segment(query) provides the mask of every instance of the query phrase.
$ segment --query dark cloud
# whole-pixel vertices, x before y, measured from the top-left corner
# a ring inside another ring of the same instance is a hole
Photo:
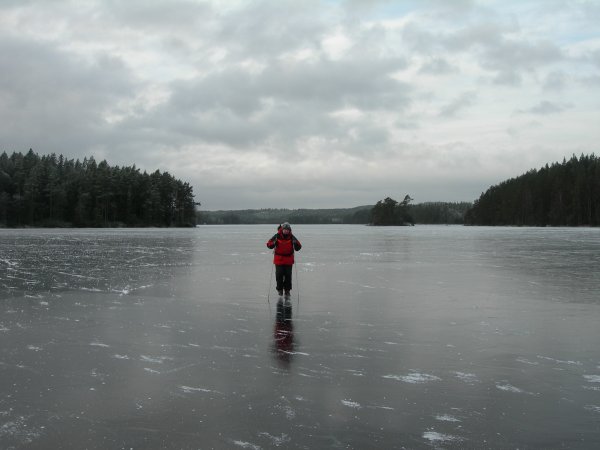
[[[80,153],[97,143],[108,130],[109,126],[106,122],[106,114],[120,101],[130,99],[135,93],[135,86],[131,74],[119,59],[105,54],[100,54],[84,59],[58,49],[51,44],[3,36],[0,40],[0,71],[3,75],[0,79],[0,120],[3,124],[3,145],[15,151],[33,147],[44,152],[65,152]]]
[[[441,108],[439,115],[443,117],[451,117],[455,115],[460,111],[473,105],[478,95],[474,92],[465,92]]]
[[[526,43],[513,40],[503,40],[499,45],[486,48],[482,55],[482,66],[497,73],[496,82],[515,84],[519,81],[522,72],[534,72],[544,67],[557,62],[565,57],[560,50],[555,44],[545,41],[541,41],[530,43]]]
[[[264,58],[269,59],[274,55],[291,52],[308,47],[312,48],[316,46],[319,40],[329,29],[328,25],[322,21],[321,16],[315,14],[315,4],[311,2],[299,2],[290,0],[266,1],[247,2],[240,8],[228,12],[225,17],[216,24],[211,36],[214,41],[227,50],[227,61],[238,61],[250,55],[254,58],[260,59]]]
[[[107,19],[121,27],[152,32],[180,33],[184,31],[195,30],[215,18],[216,13],[209,2],[200,2],[189,0],[171,0],[167,2],[140,0],[129,0],[125,2],[117,0],[103,0],[98,6],[101,13]]]
[[[410,103],[410,88],[405,84],[391,78],[390,74],[406,65],[403,60],[373,60],[369,64],[351,60],[295,64],[290,67],[277,62],[271,67],[267,67],[258,74],[253,74],[236,67],[224,69],[192,80],[175,82],[171,85],[172,93],[169,101],[155,110],[152,115],[152,122],[177,131],[181,136],[240,147],[275,139],[289,146],[298,139],[311,136],[343,137],[346,131],[330,115],[337,110],[353,107],[366,111],[373,110],[404,110]],[[387,133],[376,132],[369,126],[369,131],[361,130],[360,136],[379,136],[379,143]]]
[[[501,84],[519,84],[524,73],[532,72],[555,63],[566,57],[557,45],[549,41],[538,40],[534,41],[527,41],[511,36],[519,31],[519,27],[513,23],[504,24],[500,23],[483,22],[448,32],[429,31],[414,23],[409,25],[404,29],[403,38],[413,49],[429,56],[431,60],[439,59],[441,54],[448,52],[452,54],[464,54],[468,52],[477,55],[476,59],[482,68],[493,73],[495,82]]]
[[[539,115],[546,115],[560,113],[568,109],[570,105],[559,104],[545,100],[532,107],[528,109],[520,112],[522,112]]]

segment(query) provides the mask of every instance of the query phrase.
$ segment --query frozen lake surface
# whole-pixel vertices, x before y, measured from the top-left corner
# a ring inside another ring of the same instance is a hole
[[[600,449],[600,229],[479,228],[430,226],[379,228],[359,226],[295,226],[294,232],[305,247],[298,255],[291,302],[280,303],[271,280],[272,256],[265,245],[275,226],[206,226],[191,230],[0,230],[0,447],[36,449],[175,448],[189,449],[346,448]]]

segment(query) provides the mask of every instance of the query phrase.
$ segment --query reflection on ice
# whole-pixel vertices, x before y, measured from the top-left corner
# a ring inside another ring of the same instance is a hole
[[[274,340],[274,353],[278,361],[286,365],[291,362],[295,353],[294,350],[294,327],[292,315],[292,304],[290,298],[285,298],[280,297],[277,302],[276,309],[274,332],[273,338]]]

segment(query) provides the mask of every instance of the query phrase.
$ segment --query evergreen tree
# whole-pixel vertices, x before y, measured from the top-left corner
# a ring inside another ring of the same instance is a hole
[[[389,197],[388,197],[382,201],[378,201],[371,211],[371,224],[379,226],[382,225],[414,225],[414,221],[408,210],[409,203],[413,200],[409,195],[406,195],[403,201],[399,203],[395,200]]]
[[[574,154],[569,160],[563,159],[562,163],[555,163],[550,166],[546,165],[538,170],[533,169],[518,177],[510,179],[490,188],[482,194],[465,216],[465,223],[473,225],[582,226],[600,226],[600,159],[593,154],[587,156],[582,154],[578,159]]]
[[[40,157],[30,149],[27,154],[13,153],[10,157],[4,151],[0,156],[0,226],[76,226],[80,227],[133,226],[194,226],[196,216],[193,189],[189,184],[176,179],[166,172],[155,171],[152,175],[141,174],[136,167],[125,167],[111,166],[104,160],[98,164],[93,157],[84,158],[83,162],[71,160],[53,154]]]

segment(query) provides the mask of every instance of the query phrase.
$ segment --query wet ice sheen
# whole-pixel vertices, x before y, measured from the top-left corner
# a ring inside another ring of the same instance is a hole
[[[270,281],[272,255],[263,244],[273,231],[271,226],[220,226],[183,230],[0,230],[0,372],[3,394],[0,398],[0,443],[2,448],[414,448],[599,448],[600,384],[600,299],[600,229],[560,229],[429,227],[297,226],[293,229],[305,246],[298,256],[291,301],[279,300]]]

